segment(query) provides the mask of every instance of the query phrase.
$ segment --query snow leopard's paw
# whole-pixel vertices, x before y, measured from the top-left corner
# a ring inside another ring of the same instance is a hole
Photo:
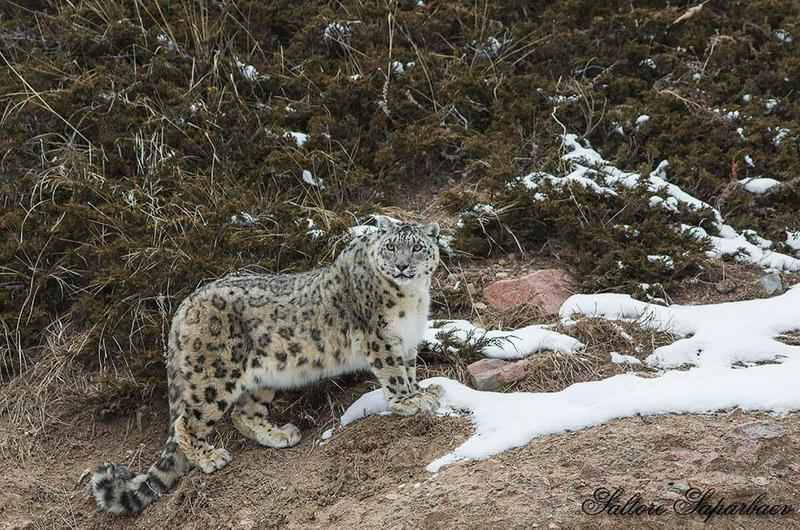
[[[439,385],[435,384],[431,384],[421,389],[423,392],[427,392],[437,398],[441,396],[444,392],[443,387]]]
[[[232,460],[232,457],[226,449],[222,448],[215,448],[209,445],[207,450],[198,455],[197,465],[204,473],[209,474],[214,472],[223,467]]]
[[[439,402],[437,398],[432,392],[422,391],[410,397],[390,402],[389,408],[393,413],[404,416],[410,416],[419,413],[432,413],[439,408]]]

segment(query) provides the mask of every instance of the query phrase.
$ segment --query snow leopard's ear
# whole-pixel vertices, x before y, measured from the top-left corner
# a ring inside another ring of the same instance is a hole
[[[387,232],[392,229],[394,225],[393,221],[389,218],[385,216],[381,215],[376,215],[375,218],[377,222],[378,229],[383,232]]]
[[[423,230],[425,234],[434,239],[436,239],[440,232],[440,228],[438,222],[433,222],[426,225]]]

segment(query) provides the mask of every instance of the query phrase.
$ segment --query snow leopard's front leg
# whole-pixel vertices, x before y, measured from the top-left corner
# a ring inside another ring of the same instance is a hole
[[[436,399],[442,394],[443,390],[440,385],[430,384],[423,388],[418,384],[416,374],[417,348],[413,348],[411,351],[407,352],[403,359],[404,364],[410,386],[413,392],[418,392],[432,394]]]
[[[427,391],[420,388],[416,381],[416,361],[415,356],[410,359],[407,355],[403,355],[401,340],[382,337],[373,337],[368,343],[370,355],[370,367],[383,388],[391,411],[400,415],[413,415],[419,412],[434,412],[439,405],[435,391]]]

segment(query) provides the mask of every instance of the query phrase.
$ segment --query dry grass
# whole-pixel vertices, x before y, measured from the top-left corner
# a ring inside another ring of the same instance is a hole
[[[76,356],[88,339],[86,334],[75,333],[64,320],[58,320],[45,331],[46,349],[40,360],[22,374],[12,379],[0,392],[0,424],[6,432],[0,446],[0,456],[18,462],[24,462],[33,457],[38,439],[67,418],[80,420],[79,408],[75,399],[91,391],[93,386],[89,375],[75,361]]]
[[[645,375],[656,373],[644,364],[645,359],[655,348],[669,344],[677,338],[668,333],[647,331],[632,322],[618,322],[595,318],[583,318],[570,327],[557,326],[555,330],[572,336],[584,343],[586,347],[583,351],[568,355],[546,352],[532,356],[527,368],[528,377],[509,388],[515,391],[556,392],[576,383],[600,380],[621,373],[632,371]],[[611,363],[610,352],[616,352],[636,357],[644,363],[638,365],[618,364]]]

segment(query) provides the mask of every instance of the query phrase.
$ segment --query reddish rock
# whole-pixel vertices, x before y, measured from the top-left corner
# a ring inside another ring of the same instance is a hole
[[[567,272],[559,269],[542,269],[518,278],[496,281],[486,286],[483,291],[484,298],[489,304],[498,309],[505,309],[526,304],[536,305],[547,315],[557,314],[562,304],[572,293],[573,280]]]
[[[469,373],[474,387],[479,390],[487,391],[496,389],[519,380],[525,377],[528,361],[524,360],[514,362],[510,362],[498,359],[490,359],[486,358],[475,362],[466,367]]]

